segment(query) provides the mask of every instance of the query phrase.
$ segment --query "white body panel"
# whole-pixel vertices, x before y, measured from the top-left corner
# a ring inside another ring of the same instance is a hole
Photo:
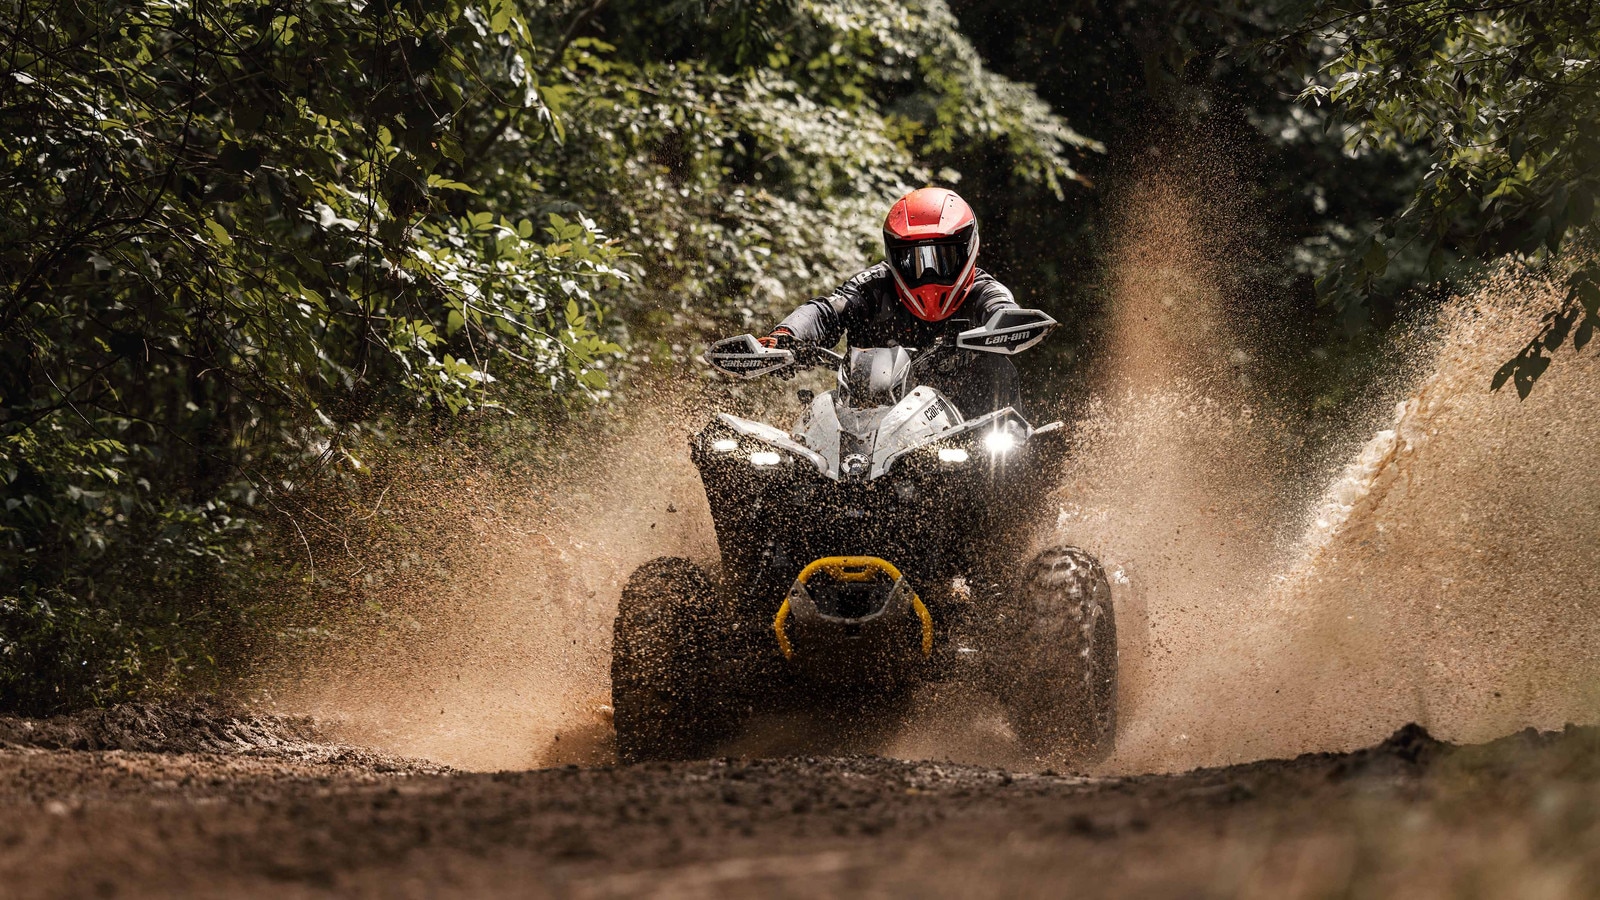
[[[833,390],[816,396],[796,426],[796,433],[787,433],[771,425],[723,413],[717,418],[739,433],[809,462],[821,474],[834,481],[853,479],[875,480],[889,473],[897,460],[913,452],[933,452],[933,445],[947,445],[954,439],[972,439],[974,432],[1002,429],[1011,433],[1020,447],[1036,433],[1052,431],[1063,426],[1058,421],[1035,430],[1010,406],[968,421],[963,419],[953,403],[932,387],[918,386],[894,406],[859,409],[839,406]],[[863,457],[852,463],[851,456]],[[844,422],[854,423],[855,431]]]

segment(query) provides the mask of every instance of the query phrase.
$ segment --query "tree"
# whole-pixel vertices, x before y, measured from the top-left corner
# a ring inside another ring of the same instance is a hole
[[[532,73],[538,47],[515,5],[455,3],[217,2],[13,0],[0,16],[0,306],[0,478],[6,487],[0,529],[0,706],[44,685],[89,698],[110,697],[168,675],[136,648],[166,645],[169,668],[190,653],[182,625],[199,638],[209,585],[247,542],[252,509],[284,492],[284,465],[339,456],[343,432],[386,405],[463,410],[483,401],[497,372],[512,367],[561,391],[597,390],[606,383],[592,363],[615,348],[594,331],[592,292],[621,280],[616,249],[583,218],[520,221],[469,205],[478,189],[439,173],[461,151],[452,124],[511,108],[546,111]],[[149,625],[173,639],[126,635]]]
[[[928,182],[961,180],[960,160],[991,152],[1019,179],[1056,194],[1074,185],[1078,158],[1099,146],[1070,127],[1027,87],[988,71],[942,0],[819,2],[808,0],[709,3],[620,1],[579,7],[596,13],[582,21],[560,65],[566,143],[548,159],[542,180],[556,196],[588,211],[637,253],[633,297],[617,306],[652,335],[771,324],[773,317],[873,260],[880,252],[881,215],[895,196]]]
[[[1567,0],[1412,0],[1408,2],[1330,0],[1319,4],[1303,34],[1337,49],[1318,81],[1303,92],[1307,101],[1332,103],[1349,122],[1348,144],[1353,148],[1413,142],[1427,148],[1432,162],[1408,207],[1361,246],[1343,275],[1344,282],[1369,283],[1403,247],[1425,247],[1435,278],[1443,273],[1453,245],[1480,257],[1516,253],[1540,262],[1593,234],[1600,174],[1600,4]],[[1600,264],[1582,255],[1568,264],[1566,301],[1546,316],[1538,333],[1493,377],[1493,390],[1511,382],[1524,399],[1550,363],[1549,353],[1570,340],[1581,350],[1600,326]],[[1323,289],[1338,289],[1335,277]]]

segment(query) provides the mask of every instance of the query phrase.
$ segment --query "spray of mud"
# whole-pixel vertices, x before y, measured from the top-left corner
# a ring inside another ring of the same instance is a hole
[[[1490,377],[1558,298],[1551,284],[1508,270],[1447,305],[1416,349],[1415,383],[1390,387],[1405,399],[1345,466],[1330,459],[1326,477],[1308,483],[1291,458],[1299,423],[1263,413],[1275,400],[1244,376],[1254,336],[1229,310],[1226,231],[1200,220],[1195,196],[1158,177],[1146,179],[1128,207],[1111,275],[1115,306],[1106,384],[1079,427],[1080,447],[1063,480],[1059,528],[1046,540],[1076,543],[1099,555],[1113,576],[1121,644],[1121,733],[1108,772],[1146,772],[1361,746],[1412,720],[1449,739],[1482,740],[1519,728],[1595,720],[1600,676],[1592,574],[1600,560],[1600,485],[1593,476],[1600,373],[1588,359],[1555,365],[1529,401],[1487,391]]]
[[[264,690],[276,707],[312,715],[344,741],[469,769],[500,769],[610,761],[609,690],[610,628],[623,582],[636,565],[660,555],[706,557],[715,552],[709,512],[683,445],[693,403],[667,390],[615,430],[584,422],[549,439],[562,448],[554,469],[532,482],[520,482],[480,461],[397,473],[397,488],[427,515],[396,515],[409,534],[374,552],[389,556],[440,557],[449,562],[445,570],[423,566],[371,599],[386,607],[385,627],[341,635],[325,652],[308,654],[270,674]]]

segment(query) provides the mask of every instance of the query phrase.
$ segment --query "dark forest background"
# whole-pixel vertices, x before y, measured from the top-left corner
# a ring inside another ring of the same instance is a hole
[[[1274,334],[1264,369],[1310,417],[1338,415],[1386,371],[1387,332],[1493,261],[1513,254],[1566,280],[1569,295],[1489,386],[1527,393],[1562,344],[1586,345],[1600,319],[1600,276],[1561,249],[1590,235],[1600,166],[1600,8],[1585,0],[1360,2],[831,0],[0,0],[0,709],[34,713],[227,683],[267,633],[315,630],[318,610],[341,591],[315,573],[337,507],[372,508],[372,470],[413,465],[422,453],[491,452],[501,466],[537,468],[556,435],[639,400],[645,384],[704,375],[694,362],[708,337],[758,328],[877,257],[880,219],[893,197],[928,182],[956,186],[980,211],[984,265],[1067,325],[1030,373],[1063,406],[1090,385],[1109,302],[1101,275],[1120,192],[1141,173],[1165,172],[1232,213],[1244,255],[1234,281]]]

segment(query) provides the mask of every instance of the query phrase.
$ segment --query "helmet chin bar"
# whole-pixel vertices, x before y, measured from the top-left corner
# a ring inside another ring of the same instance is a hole
[[[958,311],[969,293],[975,280],[975,255],[970,258],[966,269],[953,285],[928,284],[913,288],[908,286],[894,267],[890,266],[897,294],[902,304],[919,320],[931,322],[939,322],[949,318]]]

